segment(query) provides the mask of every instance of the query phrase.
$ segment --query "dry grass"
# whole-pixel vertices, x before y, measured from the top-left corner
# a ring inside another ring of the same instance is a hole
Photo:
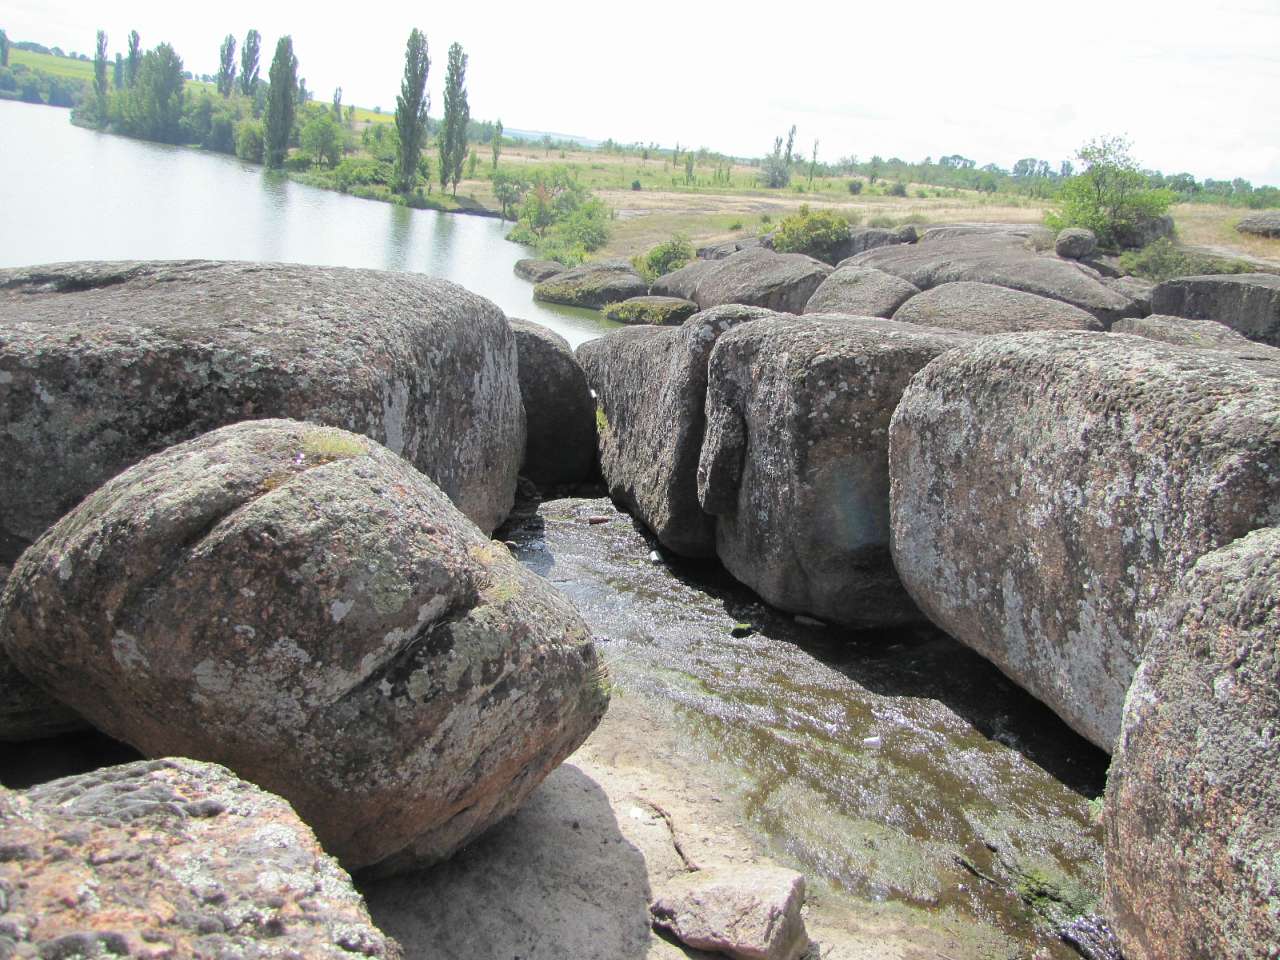
[[[1183,243],[1201,248],[1221,256],[1240,256],[1261,259],[1280,266],[1280,238],[1264,238],[1238,232],[1234,227],[1241,219],[1255,212],[1244,208],[1202,204],[1178,204],[1170,210],[1174,218],[1179,240]]]

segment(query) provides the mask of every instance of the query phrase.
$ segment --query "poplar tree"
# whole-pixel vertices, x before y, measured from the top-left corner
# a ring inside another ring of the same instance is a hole
[[[9,64],[9,50],[10,44],[6,32],[0,28],[0,67],[7,67]]]
[[[126,83],[127,87],[133,87],[137,79],[142,57],[139,33],[135,30],[130,32],[128,39],[128,52],[126,60]]]
[[[246,96],[252,96],[259,78],[260,34],[254,29],[249,29],[241,53],[240,87],[242,93]]]
[[[216,87],[219,93],[225,98],[229,98],[235,89],[236,65],[235,57],[236,49],[236,38],[229,33],[221,44],[219,58],[219,68],[216,78]]]
[[[269,91],[265,130],[267,167],[277,168],[282,165],[286,156],[295,116],[295,99],[297,92],[297,59],[294,54],[290,35],[279,39],[269,73]]]
[[[99,111],[99,121],[104,123],[106,116],[106,100],[108,87],[107,70],[107,36],[104,30],[98,30],[96,36],[96,50],[93,64],[94,74],[94,88],[98,103]]]
[[[455,197],[457,185],[461,178],[463,162],[466,156],[469,109],[465,87],[465,76],[467,57],[459,44],[455,42],[449,49],[444,94],[444,115],[439,143],[440,159],[440,176],[442,188],[446,188],[452,182]]]
[[[113,74],[113,88],[120,91],[124,86],[124,62],[123,57],[118,51],[115,55]]]
[[[492,161],[493,169],[497,170],[500,155],[503,130],[503,124],[499,117],[496,123],[495,131],[492,142]]]
[[[399,148],[397,174],[397,189],[406,194],[413,189],[421,153],[426,137],[429,97],[426,91],[426,83],[430,64],[426,36],[414,27],[407,40],[404,74],[395,114],[395,123],[399,139]]]

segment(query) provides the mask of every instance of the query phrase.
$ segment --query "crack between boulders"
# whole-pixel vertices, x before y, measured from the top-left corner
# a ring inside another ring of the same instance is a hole
[[[639,798],[639,802],[653,810],[664,822],[667,828],[674,848],[684,865],[687,872],[696,872],[702,869],[686,852],[680,840],[673,817],[666,809],[654,801],[644,798]]]

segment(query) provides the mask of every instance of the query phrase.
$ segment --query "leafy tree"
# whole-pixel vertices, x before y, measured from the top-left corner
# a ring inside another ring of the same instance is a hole
[[[128,52],[126,62],[126,85],[131,88],[135,85],[141,64],[142,56],[139,33],[135,30],[130,32],[128,39]]]
[[[341,122],[342,118],[342,89],[340,86],[335,89],[332,101],[332,109],[334,117],[337,121]]]
[[[168,43],[163,43],[141,57],[134,85],[119,97],[119,120],[122,131],[131,136],[168,143],[177,143],[182,141],[184,82],[182,60]]]
[[[297,105],[299,109],[305,106],[311,99],[311,94],[307,87],[305,78],[299,78],[296,91],[297,99]]]
[[[99,122],[104,122],[107,114],[107,104],[106,100],[108,88],[107,69],[107,36],[104,30],[98,30],[96,37],[96,47],[93,65],[94,69],[94,88],[97,99]]]
[[[219,56],[219,68],[216,78],[216,87],[219,93],[225,98],[229,98],[235,89],[236,69],[236,38],[229,33],[221,44]]]
[[[295,116],[295,101],[297,86],[297,59],[294,54],[290,35],[279,39],[269,73],[269,89],[265,128],[266,165],[270,168],[277,168],[282,165],[287,154]]]
[[[250,29],[247,34],[241,52],[240,89],[245,96],[253,96],[259,79],[260,35],[256,29]]]
[[[1082,173],[1067,180],[1060,191],[1060,211],[1046,218],[1051,227],[1079,226],[1093,230],[1102,244],[1113,247],[1143,222],[1165,214],[1174,197],[1169,190],[1149,188],[1145,177],[1130,154],[1130,144],[1125,138],[1103,136],[1087,143],[1076,153],[1084,168]]]
[[[262,163],[265,155],[265,141],[263,124],[257,120],[244,120],[236,128],[236,137],[235,152],[237,157],[242,160],[258,163]]]
[[[426,36],[415,27],[407,40],[404,74],[395,114],[395,126],[399,141],[396,175],[396,188],[404,194],[413,189],[424,142],[426,138],[427,118],[430,102],[425,88],[430,65]]]
[[[454,195],[462,174],[462,166],[467,150],[466,132],[469,119],[469,109],[465,87],[465,76],[467,57],[459,43],[454,42],[449,48],[444,91],[444,115],[439,141],[440,165],[440,179],[443,190],[452,182]]]
[[[784,188],[790,183],[791,173],[789,158],[784,158],[783,151],[783,137],[775,137],[773,152],[762,160],[760,179],[764,186],[776,189]]]
[[[124,88],[124,62],[121,54],[118,51],[115,55],[113,73],[113,89],[120,90]]]
[[[9,53],[10,43],[6,32],[0,28],[0,67],[8,67],[9,63]]]
[[[492,166],[495,171],[498,165],[501,148],[501,144],[503,133],[503,125],[500,117],[496,123],[495,131],[492,140]]]
[[[342,129],[329,110],[312,108],[302,128],[300,137],[302,149],[309,155],[314,155],[316,164],[325,163],[331,167],[336,166],[340,158],[342,147]]]
[[[517,178],[496,170],[492,175],[492,183],[495,196],[501,207],[501,216],[503,220],[509,219],[513,207],[522,202],[526,185]]]

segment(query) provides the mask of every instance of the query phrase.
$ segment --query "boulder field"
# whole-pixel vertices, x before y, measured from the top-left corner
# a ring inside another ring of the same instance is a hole
[[[112,736],[153,757],[186,756],[218,763],[286,798],[347,868],[404,869],[441,859],[506,815],[594,728],[608,704],[601,667],[586,627],[567,601],[474,527],[428,478],[386,448],[353,433],[290,420],[237,423],[155,454],[107,482],[55,525],[18,562],[0,600],[0,644],[22,673]]]
[[[798,254],[780,254],[761,247],[743,249],[723,259],[709,260],[697,259],[684,267],[657,279],[650,290],[653,294],[691,300],[704,310],[715,306],[733,304],[756,306],[787,313],[801,313],[809,299],[833,268],[813,258]]]
[[[1271,346],[1280,346],[1280,275],[1267,273],[1200,276],[1177,278],[1159,283],[1152,292],[1152,310],[1156,313],[1195,319],[1214,320],[1228,325],[1249,339]]]

